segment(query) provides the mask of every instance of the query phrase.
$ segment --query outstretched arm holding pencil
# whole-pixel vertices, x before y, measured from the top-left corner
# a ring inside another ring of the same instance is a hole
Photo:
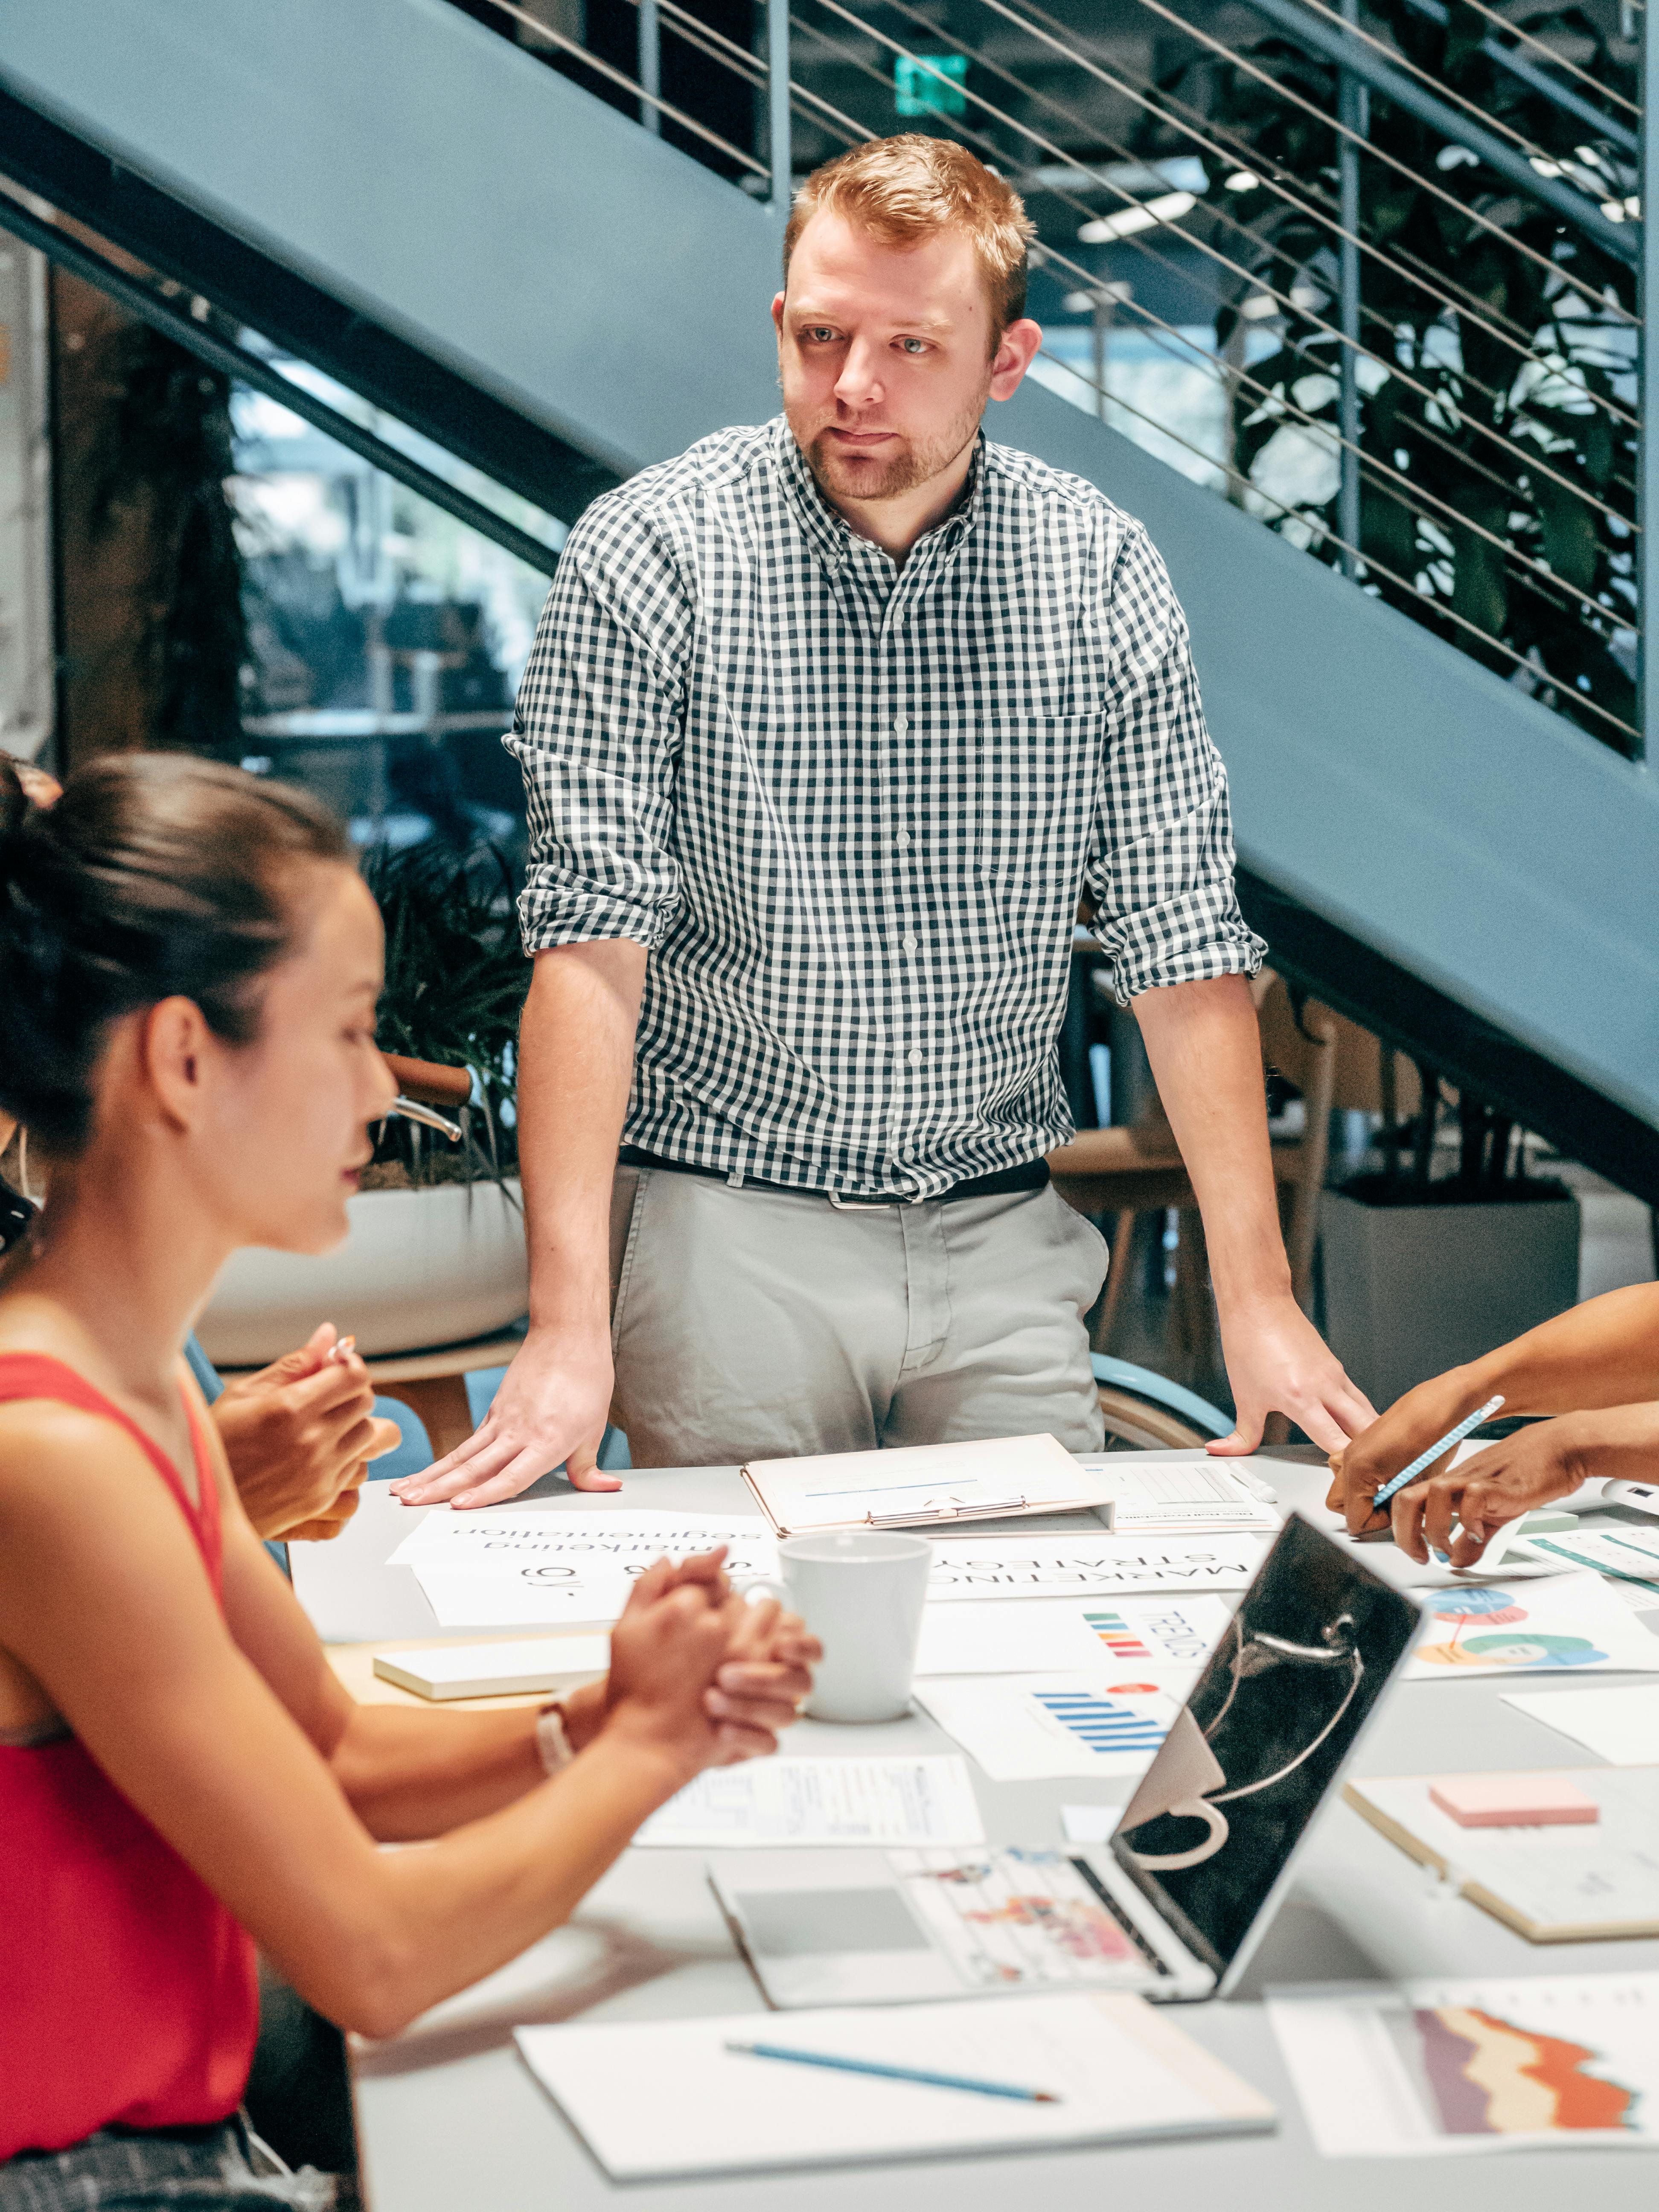
[[[1387,1511],[1396,1543],[1420,1564],[1433,1546],[1461,1566],[1474,1564],[1497,1528],[1595,1478],[1651,1478],[1659,1461],[1659,1285],[1641,1285],[1588,1301],[1483,1357],[1416,1387],[1332,1461],[1331,1508],[1344,1512],[1351,1532],[1382,1528]],[[1503,1396],[1504,1413],[1549,1416],[1450,1469],[1449,1449],[1378,1508],[1377,1496],[1412,1461],[1496,1395]]]

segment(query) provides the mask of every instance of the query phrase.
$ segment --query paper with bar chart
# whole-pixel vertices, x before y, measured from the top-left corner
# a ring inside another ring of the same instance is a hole
[[[938,1678],[917,1683],[916,1698],[994,1781],[1012,1781],[1073,1777],[1133,1777],[1146,1766],[1180,1710],[1180,1698],[1146,1680],[1114,1689],[1118,1674],[1094,1674]]]
[[[1653,2149],[1659,2142],[1659,1972],[1421,1982],[1380,1990],[1374,1986],[1268,1992],[1269,2014],[1317,2146],[1326,2156],[1408,2156],[1596,2145]]]
[[[1208,1595],[1180,1595],[1082,1603],[992,1601],[926,1607],[915,1669],[918,1676],[1086,1671],[1103,1662],[1153,1687],[1186,1686],[1224,1632],[1232,1612],[1231,1601]]]

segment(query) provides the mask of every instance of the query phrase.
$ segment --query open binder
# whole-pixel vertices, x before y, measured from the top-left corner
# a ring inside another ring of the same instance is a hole
[[[744,1481],[780,1536],[847,1530],[946,1528],[973,1520],[1095,1509],[1105,1527],[1113,1525],[1109,1486],[1088,1472],[1050,1434],[753,1462],[741,1469]]]

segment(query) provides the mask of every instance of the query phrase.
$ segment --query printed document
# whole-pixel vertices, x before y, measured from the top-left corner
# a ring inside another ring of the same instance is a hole
[[[1098,1480],[1111,1507],[1109,1524],[1115,1534],[1159,1534],[1250,1529],[1273,1535],[1283,1519],[1276,1505],[1253,1491],[1231,1468],[1201,1450],[1137,1451],[1080,1455],[1079,1464]],[[1271,1483],[1273,1463],[1253,1459],[1251,1471]]]
[[[1659,1972],[1419,1981],[1392,1989],[1365,1986],[1269,1990],[1267,2009],[1317,2148],[1327,2157],[1440,2156],[1549,2148],[1659,2147]]]
[[[1510,1586],[1497,1583],[1438,1591],[1423,1599],[1424,1628],[1401,1671],[1402,1680],[1419,1680],[1522,1671],[1581,1672],[1628,1670],[1659,1673],[1659,1639],[1616,1598],[1597,1573],[1582,1571]]]
[[[1176,1591],[1241,1592],[1248,1587],[1267,1550],[1267,1537],[1245,1532],[1154,1538],[1091,1532],[1083,1524],[1075,1534],[937,1540],[928,1593],[929,1601],[997,1598],[1123,1595]]]
[[[759,1516],[638,1510],[615,1512],[555,1507],[544,1509],[497,1508],[462,1514],[439,1508],[428,1513],[393,1553],[389,1564],[411,1567],[441,1627],[546,1626],[607,1626],[619,1616],[632,1582],[659,1558],[679,1559],[727,1544],[726,1570],[737,1579],[773,1577],[776,1571],[775,1540]]]
[[[830,1844],[861,1845],[980,1843],[985,1838],[982,1821],[964,1760],[956,1754],[861,1758],[775,1757],[704,1772],[650,1818],[635,1836],[635,1845],[703,1849]]]
[[[1066,1777],[1133,1778],[1149,1763],[1172,1724],[1197,1670],[1166,1670],[1161,1680],[1145,1677],[1110,1688],[1103,1674],[937,1678],[918,1681],[915,1696],[936,1722],[971,1755],[991,1780],[1012,1782]]]

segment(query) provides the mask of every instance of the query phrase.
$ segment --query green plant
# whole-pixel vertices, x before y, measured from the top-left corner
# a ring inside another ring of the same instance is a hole
[[[1384,159],[1360,156],[1360,334],[1372,361],[1362,369],[1360,553],[1365,586],[1620,750],[1634,722],[1635,271],[1401,109],[1373,98],[1367,139]],[[1286,422],[1336,427],[1335,264],[1331,226],[1337,207],[1336,69],[1272,36],[1242,49],[1249,65],[1200,64],[1199,101],[1261,173],[1296,187],[1291,199],[1261,193],[1253,273],[1291,300],[1277,349],[1237,380],[1232,412],[1234,465],[1245,484]],[[1482,46],[1491,19],[1457,0],[1440,23],[1401,0],[1364,0],[1366,26],[1492,121],[1523,133],[1587,198],[1630,207],[1637,180],[1628,155],[1495,66]],[[1566,7],[1528,15],[1528,31],[1567,41],[1578,64],[1613,94],[1636,97],[1635,71],[1589,15]],[[1267,519],[1329,562],[1340,562],[1334,491]],[[1217,337],[1224,348],[1251,287],[1223,308]],[[1212,202],[1222,198],[1229,163],[1206,157]]]
[[[474,1103],[458,1114],[465,1133],[459,1148],[399,1116],[383,1123],[375,1151],[375,1168],[400,1169],[412,1183],[505,1178],[516,1165],[515,1059],[519,1023],[531,975],[518,933],[510,869],[501,855],[487,844],[459,860],[450,849],[427,843],[397,852],[380,846],[365,855],[363,875],[380,907],[386,933],[386,975],[377,1024],[377,1040],[385,1051],[473,1072]],[[402,1179],[369,1170],[369,1183]]]

